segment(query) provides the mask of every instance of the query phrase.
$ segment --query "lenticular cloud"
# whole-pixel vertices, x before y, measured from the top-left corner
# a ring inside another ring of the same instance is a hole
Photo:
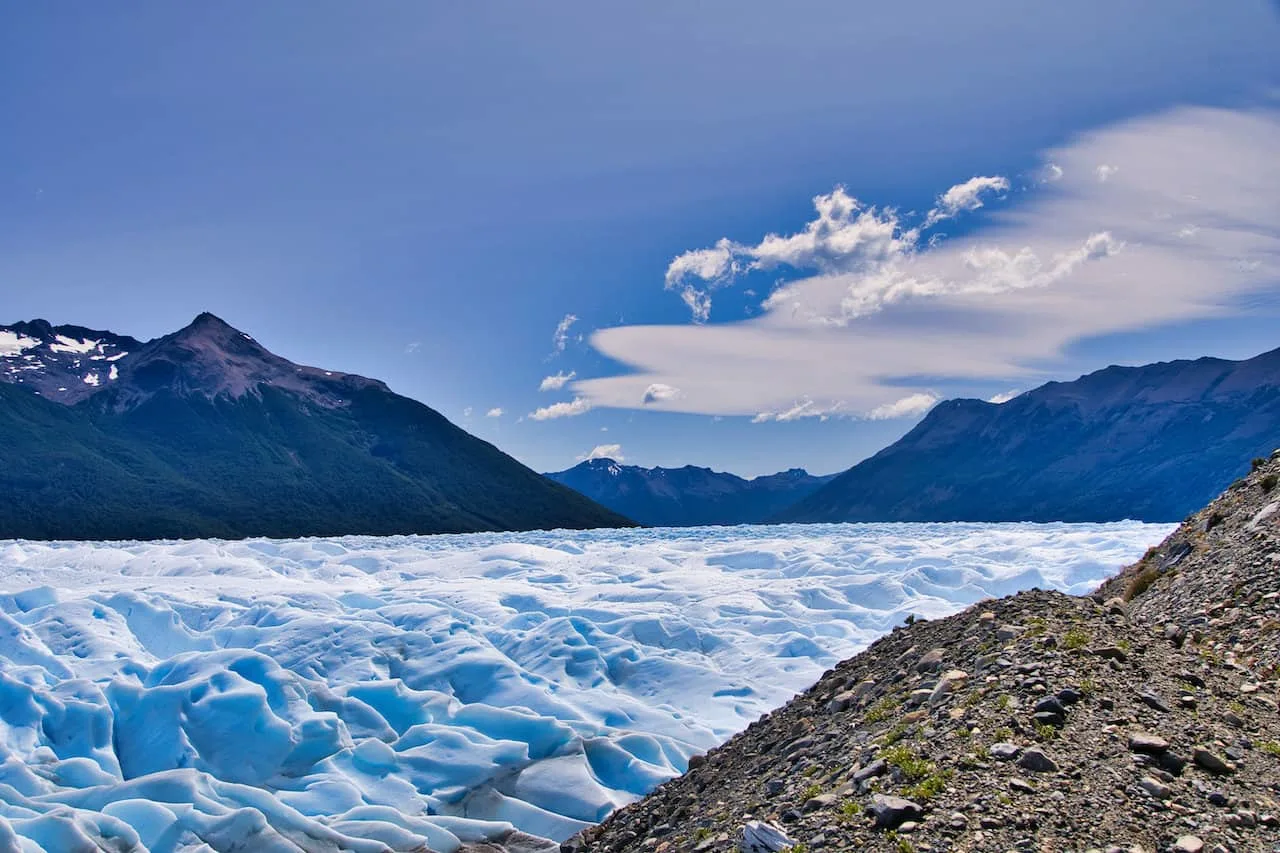
[[[1106,525],[894,525],[552,533],[450,537],[130,544],[0,543],[0,849],[58,852],[80,849],[315,851],[453,851],[467,841],[501,837],[513,830],[561,840],[684,770],[690,756],[723,740],[912,613],[936,618],[976,600],[1035,585],[1082,592],[1160,538],[1167,528],[1124,522]]]

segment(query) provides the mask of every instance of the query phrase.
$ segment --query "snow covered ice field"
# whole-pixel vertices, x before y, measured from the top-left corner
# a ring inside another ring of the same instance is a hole
[[[1081,594],[1165,536],[1171,526],[1121,523],[1102,525],[853,525],[574,532],[463,536],[94,544],[0,542],[0,851],[150,850],[155,851],[454,851],[461,843],[499,836],[513,828],[552,839],[564,838],[683,770],[689,757],[727,738],[913,613],[933,619],[979,600],[1039,585]]]

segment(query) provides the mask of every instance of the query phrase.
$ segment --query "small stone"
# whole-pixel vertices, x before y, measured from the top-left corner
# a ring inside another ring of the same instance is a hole
[[[804,804],[802,810],[806,813],[834,806],[839,798],[833,793],[826,793],[808,799]]]
[[[1021,747],[1015,744],[1003,742],[992,744],[989,748],[989,752],[992,757],[1001,761],[1012,761],[1020,755],[1022,750]]]
[[[785,788],[786,784],[784,780],[775,778],[765,782],[764,789],[767,796],[775,796]]]
[[[1184,695],[1180,695],[1177,701],[1180,708],[1187,710],[1194,710],[1197,706],[1197,700],[1193,695],[1185,694]]]
[[[860,783],[875,777],[883,775],[887,772],[887,764],[882,760],[877,760],[854,772],[852,779],[853,783]]]
[[[1203,840],[1196,836],[1192,835],[1185,835],[1178,838],[1173,846],[1174,853],[1202,853],[1205,846]]]
[[[1229,805],[1229,799],[1224,792],[1218,790],[1214,790],[1209,792],[1206,798],[1210,804],[1219,807],[1225,807]]]
[[[1128,658],[1127,652],[1120,648],[1115,646],[1107,646],[1095,650],[1095,655],[1104,659],[1116,661],[1122,663],[1126,662]]]
[[[1166,713],[1170,710],[1168,707],[1157,694],[1148,691],[1139,694],[1138,698],[1145,704],[1155,710]]]
[[[1171,751],[1167,751],[1158,754],[1156,757],[1157,762],[1163,770],[1174,776],[1180,776],[1189,760]]]
[[[1041,750],[1037,746],[1024,751],[1018,762],[1019,766],[1032,772],[1043,773],[1056,772],[1059,766]]]
[[[1000,641],[1009,641],[1015,638],[1025,630],[1022,626],[1012,625],[1003,625],[997,629],[997,639]]]
[[[1169,749],[1169,742],[1163,738],[1146,732],[1135,732],[1130,735],[1128,744],[1130,751],[1156,755]]]
[[[919,824],[917,821],[907,820],[899,826],[897,832],[905,834],[909,834],[915,831],[919,828]]]
[[[1061,713],[1053,712],[1039,712],[1032,715],[1032,722],[1037,725],[1042,726],[1048,726],[1056,728],[1062,727],[1065,723],[1065,718]]]
[[[779,827],[769,823],[757,821],[750,821],[744,825],[738,847],[740,853],[778,853],[794,846],[795,842]]]
[[[1162,800],[1167,799],[1172,795],[1172,789],[1167,785],[1155,778],[1150,776],[1146,776],[1141,779],[1138,784],[1144,791],[1154,798]]]
[[[1056,694],[1059,701],[1064,705],[1073,705],[1081,701],[1083,695],[1080,691],[1073,688],[1065,688]]]
[[[945,657],[946,651],[940,648],[936,648],[931,650],[921,657],[916,665],[916,671],[921,673],[926,672],[934,672],[941,668],[941,665]]]
[[[908,820],[917,821],[923,816],[923,809],[917,804],[904,798],[880,794],[872,796],[872,802],[869,810],[875,818],[875,827],[882,829],[895,829]]]
[[[1037,701],[1033,708],[1034,712],[1040,713],[1044,712],[1056,714],[1060,716],[1065,714],[1066,710],[1060,699],[1056,696],[1048,696]]]
[[[954,829],[965,829],[968,825],[968,818],[961,812],[955,812],[949,817],[948,825]]]
[[[837,695],[828,703],[827,708],[828,712],[833,713],[838,713],[846,710],[857,700],[857,695],[852,691],[844,691]]]
[[[1123,599],[1118,597],[1113,597],[1105,602],[1103,606],[1112,614],[1121,615],[1126,615],[1127,607]]]
[[[1196,765],[1209,772],[1216,775],[1224,775],[1234,772],[1234,767],[1224,759],[1208,749],[1203,747],[1197,747],[1193,752],[1193,759]]]
[[[706,764],[706,758],[705,754],[695,754],[689,758],[687,768],[690,772]]]
[[[1034,785],[1027,781],[1018,777],[1014,777],[1008,781],[1009,789],[1025,793],[1033,793],[1037,790]]]

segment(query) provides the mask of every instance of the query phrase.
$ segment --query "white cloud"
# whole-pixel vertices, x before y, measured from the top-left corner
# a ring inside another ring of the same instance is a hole
[[[942,220],[954,217],[961,212],[977,210],[983,206],[982,195],[986,193],[1008,191],[1010,184],[1006,178],[999,176],[976,176],[961,184],[955,185],[938,197],[935,208],[927,214],[924,227],[928,228]]]
[[[546,407],[539,408],[527,416],[534,420],[538,421],[577,416],[589,411],[592,407],[591,401],[584,397],[577,397],[569,402],[559,402]]]
[[[1002,404],[1011,400],[1020,395],[1022,392],[1018,390],[1010,390],[1005,392],[999,393],[987,399],[987,402],[994,404]]]
[[[494,407],[486,412],[486,418],[501,418],[505,412],[503,408],[499,407]]]
[[[621,445],[616,443],[598,445],[590,451],[577,457],[577,461],[582,461],[600,459],[610,459],[617,462],[621,462],[625,461],[623,454]]]
[[[642,399],[644,405],[677,399],[683,395],[679,388],[660,383],[653,383],[645,389]]]
[[[762,423],[771,421],[786,422],[807,418],[816,417],[824,421],[833,415],[839,413],[840,408],[838,404],[830,406],[824,406],[817,404],[812,400],[806,399],[795,403],[784,410],[776,412],[768,411],[757,413],[752,419],[752,423]]]
[[[643,408],[646,391],[655,384],[682,389],[680,398],[663,401],[663,410],[753,417],[868,416],[918,394],[922,383],[957,389],[999,381],[1025,388],[1044,379],[1073,375],[1093,365],[1068,360],[1069,347],[1083,339],[1243,313],[1252,295],[1280,290],[1280,115],[1277,111],[1187,108],[1107,127],[1046,152],[1042,161],[1062,171],[1058,180],[1034,184],[995,211],[983,210],[973,232],[929,245],[893,211],[863,206],[840,188],[815,200],[816,218],[790,236],[769,235],[753,246],[732,245],[731,260],[741,267],[793,266],[799,274],[776,289],[757,318],[732,323],[613,327],[594,333],[590,342],[602,354],[627,366],[618,375],[578,381],[574,390],[596,407]],[[708,289],[694,271],[734,270],[709,263],[703,269],[690,262],[683,275],[695,288]],[[1111,164],[1106,181],[1097,180],[1098,163]]]
[[[768,234],[756,246],[748,246],[721,239],[714,248],[687,252],[673,260],[667,271],[666,289],[679,290],[696,323],[704,323],[710,318],[711,291],[727,284],[742,273],[786,266],[797,268],[815,268],[832,271],[856,269],[871,263],[881,263],[910,251],[918,239],[918,230],[900,229],[896,212],[865,206],[840,186],[831,192],[813,198],[817,218],[806,225],[803,231],[789,235]]]
[[[928,393],[916,393],[877,407],[868,412],[866,418],[872,420],[884,420],[911,417],[918,417],[924,414],[938,402],[939,398],[935,395]]]
[[[567,345],[569,332],[570,328],[580,319],[575,315],[571,313],[567,313],[562,319],[558,325],[553,335],[553,353],[558,354],[563,353]]]
[[[407,355],[411,355],[419,351],[421,347],[421,342],[415,341],[406,345],[404,352]]]
[[[1050,183],[1061,179],[1064,174],[1064,170],[1056,164],[1052,163],[1046,163],[1040,171],[1040,175],[1039,179],[1041,183]]]
[[[538,390],[543,392],[562,389],[567,383],[576,377],[576,371],[571,371],[567,373],[561,372],[545,377],[541,382]]]
[[[1097,166],[1095,171],[1098,181],[1104,183],[1113,175],[1118,171],[1119,167],[1106,164],[1102,164]]]
[[[464,418],[468,418],[472,416],[473,410],[470,406],[463,409],[463,414]]]

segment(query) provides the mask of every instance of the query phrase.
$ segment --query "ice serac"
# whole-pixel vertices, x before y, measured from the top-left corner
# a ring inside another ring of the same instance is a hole
[[[1130,367],[1109,367],[1071,382],[1051,382],[1000,404],[964,399],[942,402],[901,440],[855,466],[775,518],[795,522],[880,521],[1103,521],[1130,518],[1152,521],[1175,521],[1204,505],[1248,469],[1250,458],[1269,454],[1280,431],[1280,349],[1243,361],[1204,358]]]
[[[652,526],[734,525],[762,522],[811,493],[831,480],[833,476],[814,476],[799,468],[751,479],[690,465],[679,468],[646,468],[622,464],[611,459],[591,459],[565,471],[546,474],[551,478],[572,488],[607,507],[640,523]]]
[[[77,358],[109,351],[110,367],[73,406],[37,393],[28,381],[0,383],[0,536],[40,539],[131,539],[455,532],[486,530],[630,526],[633,522],[526,468],[490,444],[470,435],[424,404],[396,394],[378,380],[296,364],[273,353],[246,334],[206,312],[182,330],[146,343],[80,330],[73,341],[69,327],[13,327],[0,338],[0,365],[59,347],[77,349]]]
[[[0,541],[0,849],[37,853],[95,850],[452,852],[493,838],[512,851],[543,852],[685,770],[693,753],[703,753],[809,685],[836,661],[861,649],[912,613],[935,618],[984,597],[1036,585],[1080,592],[1141,553],[1167,529],[1131,523],[1110,525],[914,525],[548,532],[454,536],[95,544]]]

